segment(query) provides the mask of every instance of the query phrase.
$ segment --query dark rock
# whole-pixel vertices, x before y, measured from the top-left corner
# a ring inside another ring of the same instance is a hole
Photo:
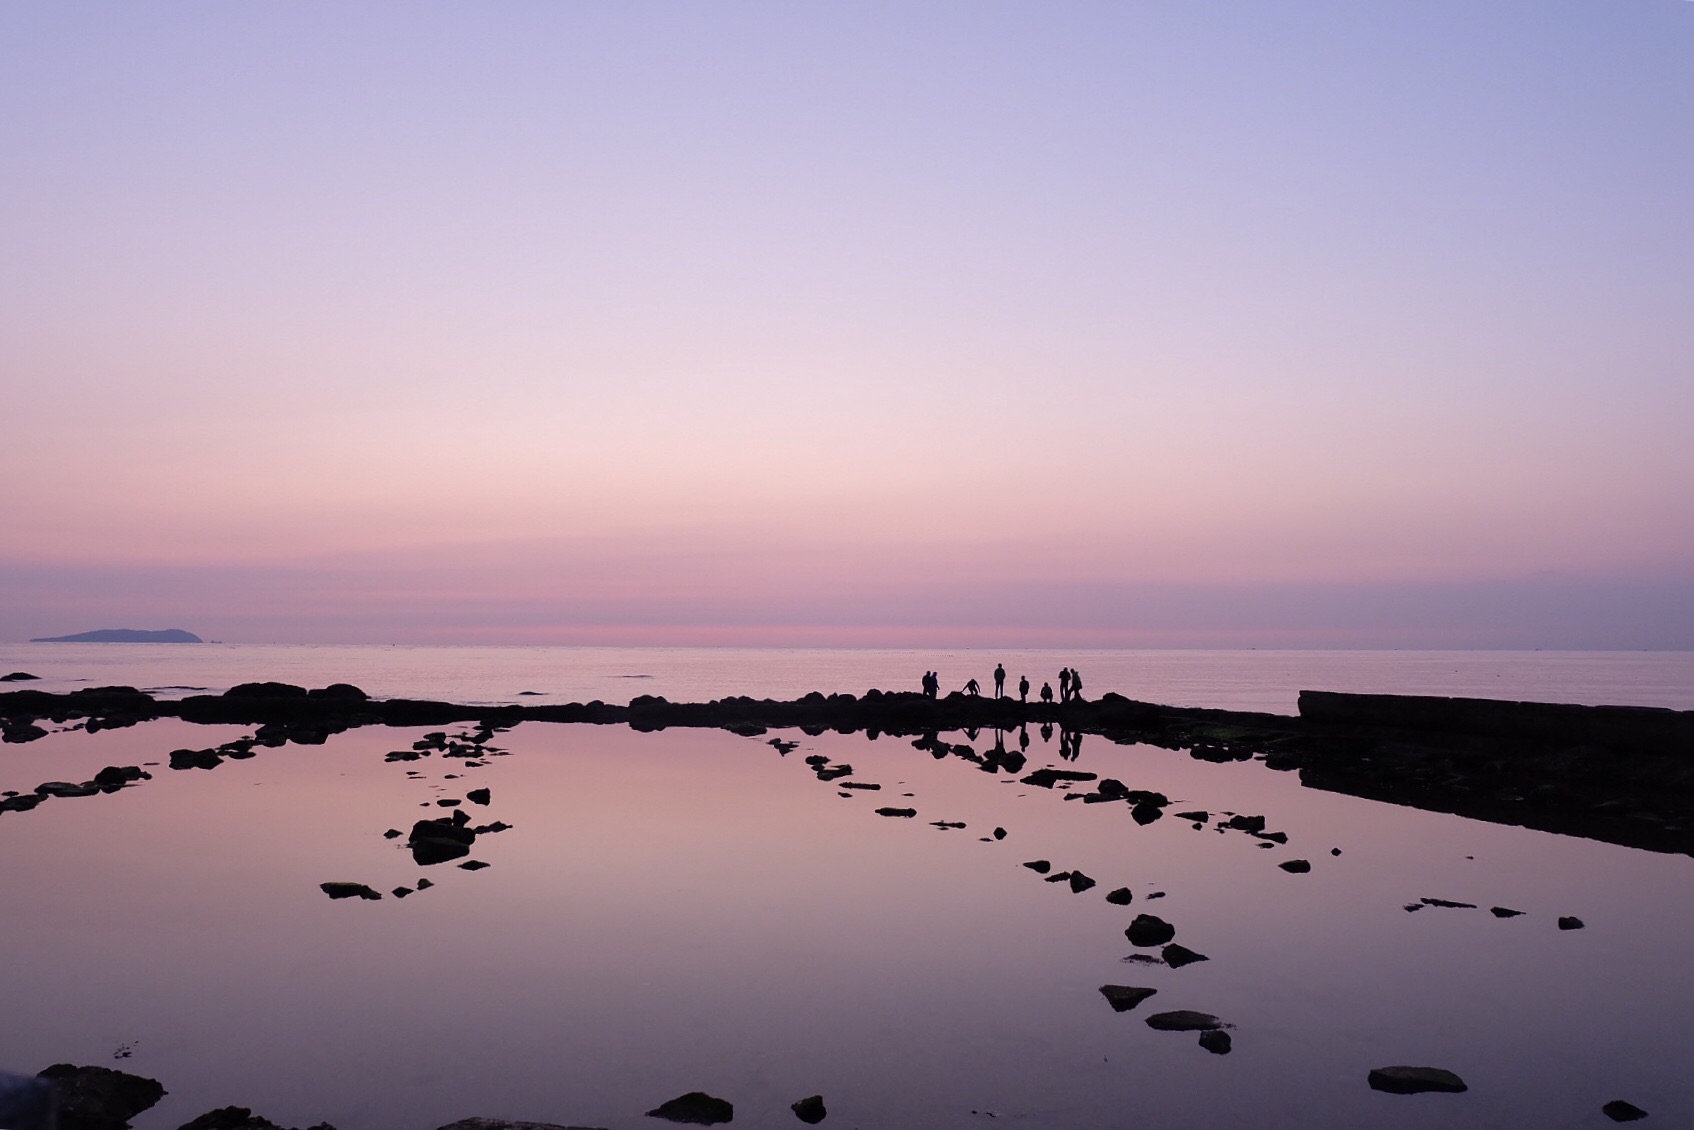
[[[1499,906],[1490,907],[1490,913],[1497,918],[1509,918],[1523,915],[1525,912]]]
[[[1232,1039],[1228,1033],[1220,1029],[1212,1029],[1201,1033],[1198,1039],[1198,1045],[1209,1052],[1220,1055],[1228,1054],[1232,1049]]]
[[[0,801],[0,812],[8,811],[21,812],[28,811],[38,806],[43,798],[33,793],[12,796]]]
[[[1175,931],[1173,926],[1159,917],[1147,914],[1139,914],[1124,933],[1132,945],[1142,948],[1165,945],[1174,938]]]
[[[1002,827],[996,827],[993,831],[992,835],[995,840],[1004,840],[1008,834],[1006,829]]]
[[[383,837],[386,839],[393,839],[398,838],[403,834],[397,829],[390,828],[383,833]]]
[[[1156,994],[1157,990],[1153,988],[1115,985],[1103,985],[1098,989],[1117,1013],[1131,1010],[1148,998]]]
[[[502,821],[495,821],[489,824],[477,826],[472,830],[478,835],[499,833],[512,828],[513,826]]]
[[[822,1122],[828,1114],[821,1095],[815,1095],[800,1100],[792,1104],[791,1108],[799,1120],[809,1125],[815,1125]]]
[[[1460,1093],[1468,1089],[1465,1083],[1454,1073],[1438,1068],[1400,1065],[1373,1069],[1369,1072],[1368,1083],[1373,1090],[1398,1094],[1410,1094],[1426,1092]]]
[[[733,1118],[733,1105],[727,1101],[696,1091],[672,1099],[647,1112],[646,1116],[659,1118],[674,1122],[707,1125],[730,1122]]]
[[[1302,874],[1311,872],[1311,865],[1309,861],[1302,859],[1294,859],[1282,862],[1278,866],[1285,871],[1294,874]]]
[[[1108,893],[1105,897],[1106,901],[1114,905],[1129,905],[1133,899],[1133,895],[1130,889],[1126,887],[1120,887]]]
[[[1444,908],[1475,909],[1477,904],[1466,903],[1436,898],[1420,898],[1421,903],[1428,906]]]
[[[420,878],[416,885],[416,889],[420,891],[430,888],[434,885],[433,881],[427,878]]]
[[[820,781],[827,782],[837,780],[843,777],[850,776],[853,772],[852,765],[840,764],[832,766],[816,768],[815,773]]]
[[[416,892],[411,888],[402,886],[394,888],[391,892],[395,898],[403,899]]]
[[[1163,809],[1155,805],[1139,804],[1133,808],[1131,814],[1132,818],[1138,825],[1145,826],[1160,819],[1164,814]]]
[[[488,868],[492,865],[480,860],[470,860],[458,865],[462,870],[475,871]]]
[[[1059,769],[1046,768],[1036,771],[1020,779],[1022,783],[1045,788],[1051,788],[1060,781],[1069,781],[1082,782],[1095,780],[1098,776],[1093,773]]]
[[[77,783],[56,781],[39,784],[34,791],[41,797],[83,797],[97,794],[102,790],[93,782]]]
[[[363,702],[369,700],[369,695],[358,687],[347,683],[335,683],[326,687],[313,689],[308,692],[308,698],[315,700],[337,702]]]
[[[56,1064],[40,1072],[38,1078],[49,1081],[55,1094],[60,1130],[127,1130],[130,1120],[155,1105],[167,1092],[157,1081],[103,1067]]]
[[[965,822],[935,821],[937,822],[931,822],[931,825],[944,830],[954,830],[963,829],[967,827]]]
[[[469,820],[458,820],[465,815],[462,810],[454,812],[453,819],[422,820],[415,823],[408,838],[408,844],[415,862],[422,866],[437,864],[466,856],[475,840],[476,832],[465,825]]]
[[[286,683],[266,681],[267,682],[252,682],[237,685],[224,692],[224,698],[270,699],[306,699],[309,693],[306,688]]]
[[[1051,869],[1051,863],[1046,860],[1037,860],[1024,863],[1023,866],[1039,874],[1047,874]]]
[[[461,799],[451,798],[444,798],[436,800],[436,804],[441,807],[447,807],[451,808],[460,806],[463,802]]]
[[[917,811],[912,808],[881,807],[875,810],[876,814],[887,817],[896,817],[911,818],[917,816]]]
[[[1171,968],[1180,968],[1186,965],[1210,960],[1207,956],[1191,950],[1179,944],[1174,943],[1167,945],[1161,952],[1164,960]]]
[[[1073,893],[1081,893],[1095,886],[1096,880],[1079,871],[1072,871],[1069,881]]]
[[[1096,787],[1096,794],[1105,799],[1124,799],[1128,794],[1129,790],[1121,781],[1111,778],[1101,779]]]
[[[1614,1100],[1603,1105],[1601,1109],[1604,1114],[1614,1122],[1624,1122],[1638,1120],[1647,1117],[1647,1112],[1624,1100]]]
[[[121,786],[127,783],[151,778],[149,775],[138,766],[108,766],[99,771],[92,782],[103,787]]]
[[[179,1130],[284,1130],[274,1123],[253,1113],[249,1108],[231,1106],[208,1112],[183,1125]],[[310,1130],[334,1130],[326,1124],[320,1124]]]
[[[877,783],[847,781],[842,783],[838,788],[850,790],[881,791],[882,786]]]
[[[1178,819],[1199,823],[1203,823],[1209,820],[1210,813],[1203,810],[1192,810],[1194,811],[1183,812],[1175,814]]]
[[[37,681],[39,677],[27,672],[15,671],[0,677],[0,682]]]
[[[385,761],[390,763],[399,762],[410,762],[418,760],[427,755],[425,751],[411,750],[404,751],[391,751],[385,755]]]
[[[1342,849],[1336,848],[1331,848],[1331,855],[1338,857],[1342,854]]]
[[[1160,1031],[1207,1031],[1222,1028],[1222,1023],[1216,1016],[1189,1010],[1180,1010],[1155,1014],[1145,1019],[1148,1026]]]
[[[47,737],[48,731],[28,720],[10,719],[0,723],[0,739],[8,743],[21,744]]]
[[[215,749],[197,750],[179,749],[171,752],[169,756],[169,767],[174,770],[213,769],[223,762],[219,754]]]
[[[1287,834],[1283,832],[1263,832],[1259,833],[1249,833],[1262,840],[1278,844],[1285,844],[1289,841]]]
[[[382,897],[380,893],[365,884],[348,882],[326,882],[320,884],[320,888],[332,899],[342,899],[354,897],[370,900],[378,900]]]
[[[593,1130],[593,1128],[574,1127],[552,1124],[482,1118],[466,1118],[439,1128],[437,1130]]]
[[[1235,815],[1231,817],[1226,826],[1232,829],[1250,832],[1263,832],[1266,825],[1266,818],[1262,816]]]
[[[1060,871],[1052,874],[1046,877],[1045,881],[1051,883],[1062,883],[1069,882],[1072,874],[1070,871]]]
[[[1557,921],[1558,928],[1562,931],[1582,929],[1586,926],[1581,919],[1573,916],[1561,916]]]

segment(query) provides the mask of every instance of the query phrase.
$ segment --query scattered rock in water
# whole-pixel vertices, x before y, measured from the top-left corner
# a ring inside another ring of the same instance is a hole
[[[1287,833],[1278,831],[1280,832],[1271,832],[1249,833],[1261,840],[1277,844],[1286,844],[1288,841]]]
[[[506,830],[510,830],[513,826],[502,821],[497,820],[490,824],[477,826],[472,829],[477,835],[488,834],[495,834]]]
[[[94,784],[106,790],[115,790],[129,783],[145,779],[151,779],[151,775],[147,773],[138,766],[107,766],[99,771],[92,780]]]
[[[821,1095],[813,1095],[791,1104],[791,1108],[799,1120],[809,1125],[815,1125],[822,1122],[828,1114]]]
[[[882,807],[875,810],[877,815],[888,817],[912,818],[917,815],[917,811],[913,808]]]
[[[348,882],[326,882],[320,884],[320,889],[332,899],[342,899],[356,897],[369,900],[381,900],[381,894],[365,884]]]
[[[1460,1093],[1468,1090],[1466,1085],[1455,1073],[1439,1068],[1400,1065],[1373,1069],[1369,1072],[1368,1083],[1373,1090],[1397,1094],[1412,1094],[1426,1092]]]
[[[1121,887],[1108,892],[1105,897],[1108,903],[1121,906],[1130,904],[1133,899],[1132,891],[1126,887]]]
[[[1138,825],[1145,826],[1160,819],[1164,814],[1163,808],[1150,804],[1138,804],[1131,811],[1132,818]]]
[[[1477,904],[1468,903],[1442,899],[1425,897],[1420,899],[1421,904],[1429,906],[1443,908],[1473,909],[1477,908]]]
[[[39,795],[33,794],[12,795],[0,801],[0,812],[9,811],[23,812],[36,808],[43,798]]]
[[[26,719],[0,719],[0,741],[21,744],[47,737],[47,730]]]
[[[654,1117],[674,1122],[707,1125],[730,1122],[733,1118],[733,1106],[728,1101],[697,1091],[674,1098],[645,1113],[649,1117]]]
[[[485,787],[471,790],[466,793],[466,799],[475,804],[485,806],[491,802],[491,790]]]
[[[945,830],[965,829],[968,826],[963,822],[936,821],[931,822],[932,826]]]
[[[460,799],[450,798],[437,799],[436,804],[441,807],[458,807],[464,802]]]
[[[1604,1114],[1614,1122],[1624,1122],[1642,1119],[1648,1116],[1646,1111],[1624,1100],[1614,1100],[1603,1105],[1601,1109]]]
[[[458,810],[452,819],[421,820],[415,823],[408,838],[408,845],[417,864],[424,866],[445,862],[468,855],[477,833],[458,819],[466,814]]]
[[[767,743],[779,752],[779,755],[785,756],[798,747],[799,742],[777,738],[773,738]]]
[[[101,792],[101,788],[91,782],[77,783],[57,782],[46,782],[36,787],[35,791],[39,796],[67,798],[92,796]]]
[[[223,697],[234,698],[304,699],[308,697],[307,688],[279,682],[268,681],[245,683],[232,687],[224,693]]]
[[[437,1130],[594,1130],[594,1128],[573,1127],[554,1124],[482,1118],[467,1118],[439,1128]]]
[[[128,1130],[130,1120],[153,1106],[167,1093],[158,1081],[108,1068],[93,1066],[78,1066],[66,1063],[53,1065],[39,1073],[38,1077],[49,1082],[55,1095],[60,1130]]]
[[[323,688],[313,689],[307,692],[308,699],[346,702],[359,702],[368,701],[369,695],[357,686],[343,682],[331,684]]]
[[[1120,958],[1120,963],[1154,966],[1164,966],[1162,958],[1147,954],[1136,953]]]
[[[393,763],[398,762],[409,762],[416,761],[427,755],[427,751],[407,750],[403,751],[391,751],[385,755],[385,762]]]
[[[1232,1040],[1230,1034],[1220,1029],[1212,1029],[1201,1033],[1198,1039],[1198,1045],[1209,1052],[1219,1055],[1228,1054],[1232,1049]]]
[[[1294,859],[1282,862],[1278,865],[1280,869],[1293,874],[1302,874],[1311,872],[1311,865],[1309,861],[1302,859]]]
[[[415,891],[411,888],[402,886],[394,888],[391,892],[394,897],[400,899],[407,897]]]
[[[1404,905],[1403,909],[1408,912],[1415,912],[1420,911],[1425,908],[1423,903],[1419,902],[1420,903],[1409,903]]]
[[[1145,987],[1114,985],[1102,985],[1098,991],[1104,996],[1115,1012],[1125,1012],[1133,1009],[1148,998],[1157,993],[1157,989]]]
[[[1047,874],[1051,869],[1051,863],[1046,860],[1036,860],[1023,863],[1023,866],[1039,874]]]
[[[1249,832],[1263,832],[1266,826],[1266,818],[1261,815],[1242,815],[1238,814],[1233,816],[1226,822],[1225,826],[1231,829]]]
[[[825,782],[833,781],[843,777],[850,776],[854,771],[852,765],[840,764],[839,765],[816,768],[815,773],[819,780]]]
[[[877,783],[847,781],[840,784],[839,788],[852,790],[880,791],[882,786]]]
[[[1166,892],[1160,891],[1155,891],[1145,896],[1146,900],[1161,899],[1166,897]]]
[[[38,681],[40,677],[30,673],[21,671],[15,671],[0,677],[0,682]]]
[[[394,839],[398,838],[403,834],[397,829],[390,828],[383,833],[383,838],[388,839]]]
[[[1573,916],[1561,916],[1557,922],[1558,929],[1562,931],[1583,929],[1586,925],[1581,919]]]
[[[1072,871],[1069,877],[1069,883],[1073,893],[1081,893],[1095,886],[1097,881],[1080,871]]]
[[[1161,953],[1166,964],[1173,968],[1179,968],[1193,963],[1209,961],[1207,956],[1191,950],[1179,944],[1173,943],[1164,947]]]
[[[1525,912],[1499,906],[1490,907],[1490,912],[1494,917],[1504,919],[1518,916],[1522,916]]]
[[[1151,1015],[1146,1020],[1146,1024],[1155,1030],[1184,1032],[1217,1030],[1223,1027],[1222,1021],[1214,1015],[1188,1010],[1179,1010]]]
[[[197,750],[179,749],[171,752],[169,756],[170,769],[177,770],[204,769],[208,770],[218,767],[222,759],[215,749]]]
[[[262,1117],[254,1115],[250,1108],[231,1106],[207,1112],[185,1124],[178,1130],[284,1130],[276,1124]],[[314,1126],[309,1130],[335,1130],[325,1123]]]
[[[420,878],[416,885],[416,889],[420,891],[431,887],[434,885],[433,881],[427,878]]]
[[[1045,881],[1051,883],[1069,882],[1072,873],[1069,871],[1060,871],[1047,876]]]
[[[1020,779],[1022,783],[1045,788],[1053,788],[1055,784],[1062,781],[1069,782],[1083,782],[1097,780],[1097,774],[1079,771],[1047,768],[1036,771]]]
[[[1175,931],[1173,926],[1161,918],[1147,914],[1139,914],[1125,931],[1126,937],[1132,945],[1142,948],[1165,945],[1173,940]]]
[[[1002,827],[996,827],[993,831],[992,835],[995,840],[1004,840],[1008,834],[1006,829]]]
[[[1203,824],[1210,819],[1210,812],[1202,810],[1194,810],[1174,814],[1179,819]]]
[[[1342,856],[1342,849],[1338,848],[1331,848],[1331,855],[1337,857]]]
[[[489,863],[479,860],[469,860],[458,865],[462,869],[469,871],[476,871],[490,867]]]

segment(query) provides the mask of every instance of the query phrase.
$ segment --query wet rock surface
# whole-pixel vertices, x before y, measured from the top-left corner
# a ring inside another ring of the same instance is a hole
[[[1418,1066],[1397,1065],[1373,1069],[1368,1073],[1368,1084],[1374,1090],[1397,1094],[1411,1094],[1429,1092],[1460,1093],[1468,1089],[1465,1083],[1455,1074],[1444,1069]]]
[[[1228,1054],[1232,1049],[1232,1039],[1229,1033],[1220,1029],[1212,1029],[1201,1033],[1198,1039],[1198,1046],[1214,1054],[1221,1055]]]
[[[1175,933],[1175,927],[1158,916],[1146,914],[1139,914],[1125,931],[1126,937],[1132,945],[1142,948],[1165,945],[1173,940]]]
[[[1098,989],[1115,1011],[1120,1012],[1131,1010],[1158,992],[1155,988],[1134,986],[1112,985],[1103,985]]]
[[[733,1121],[733,1106],[728,1101],[697,1091],[674,1098],[647,1112],[647,1116],[679,1123],[710,1125]]]
[[[1161,955],[1166,964],[1172,968],[1181,968],[1191,964],[1208,961],[1208,957],[1176,943],[1173,943],[1162,948]]]
[[[800,1121],[809,1125],[815,1125],[821,1123],[827,1116],[827,1110],[821,1095],[813,1095],[791,1104],[791,1109]]]
[[[38,1077],[49,1082],[54,1092],[58,1108],[58,1124],[61,1130],[127,1130],[130,1120],[154,1106],[167,1092],[157,1080],[98,1066],[78,1066],[62,1062],[49,1067],[39,1073]]]

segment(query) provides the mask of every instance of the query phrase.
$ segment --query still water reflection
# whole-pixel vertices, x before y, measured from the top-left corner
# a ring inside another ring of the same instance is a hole
[[[1694,983],[1681,972],[1694,934],[1691,861],[1315,792],[1258,765],[1210,765],[1170,751],[1029,733],[1028,764],[1091,772],[1172,798],[1165,817],[1140,826],[1127,805],[1066,799],[1090,786],[1044,788],[888,737],[664,731],[529,724],[492,738],[503,756],[386,761],[424,731],[370,728],[197,771],[151,767],[155,779],[113,795],[48,801],[32,813],[0,815],[0,961],[10,973],[0,1068],[33,1071],[55,1061],[107,1064],[160,1079],[171,1093],[136,1129],[168,1130],[217,1105],[243,1104],[286,1126],[327,1120],[344,1130],[425,1130],[469,1114],[633,1128],[658,1101],[698,1088],[734,1101],[737,1126],[793,1126],[790,1102],[822,1092],[832,1125],[925,1127],[1308,1126],[1595,1126],[1602,1102],[1627,1097],[1670,1126],[1694,1121],[1684,1042]],[[23,790],[230,739],[241,731],[161,722],[97,734],[65,733],[0,753],[0,787]],[[401,832],[481,787],[490,803],[455,806],[513,827],[475,842],[480,871],[414,864]],[[1396,1062],[1448,1067],[1471,1084],[1465,1095],[1391,1096],[1367,1089],[1367,1070]],[[1138,913],[1159,914],[1207,961],[1178,969],[1136,960],[1123,930]],[[1194,1008],[1234,1024],[1232,1053],[1212,1056],[1188,1034],[1151,1031],[1147,1014]],[[404,899],[330,901],[317,884],[346,879],[387,892],[427,874],[436,885]],[[1230,813],[1263,814],[1286,846],[1214,827]],[[1105,983],[1157,988],[1138,1009],[1116,1014],[1097,990]],[[1098,880],[1079,895],[1021,865],[1038,859]],[[805,757],[853,766],[851,775],[823,782]],[[1427,896],[1478,904],[1478,909],[1403,909]],[[1127,885],[1135,901],[1116,907],[1102,896]],[[914,807],[914,818],[877,816],[877,807]],[[1559,931],[1558,916],[1579,915],[1586,929]],[[1291,858],[1311,861],[1309,875],[1278,868]],[[1174,813],[1207,811],[1201,829]],[[799,741],[782,755],[768,737]]]

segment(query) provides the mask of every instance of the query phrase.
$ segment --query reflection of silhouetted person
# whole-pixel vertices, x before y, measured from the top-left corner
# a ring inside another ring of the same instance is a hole
[[[993,674],[995,685],[995,695],[996,699],[1004,697],[1004,686],[1006,675],[1005,669],[1002,664],[997,664]]]
[[[1020,750],[1027,750],[1030,744],[1029,734],[1026,725],[1020,729],[1019,738],[1019,744]]]
[[[1061,704],[1069,702],[1070,697],[1070,691],[1071,679],[1070,668],[1061,668],[1059,675],[1059,700]]]
[[[964,691],[971,696],[980,696],[980,685],[974,677],[965,684]]]
[[[966,726],[963,731],[968,741],[976,741],[980,730],[974,726]]]
[[[1041,724],[1040,731],[1044,743],[1050,742],[1053,734],[1053,725],[1049,722]]]
[[[1051,704],[1053,700],[1053,692],[1050,683],[1044,683],[1040,692],[1040,697],[1044,704]]]

